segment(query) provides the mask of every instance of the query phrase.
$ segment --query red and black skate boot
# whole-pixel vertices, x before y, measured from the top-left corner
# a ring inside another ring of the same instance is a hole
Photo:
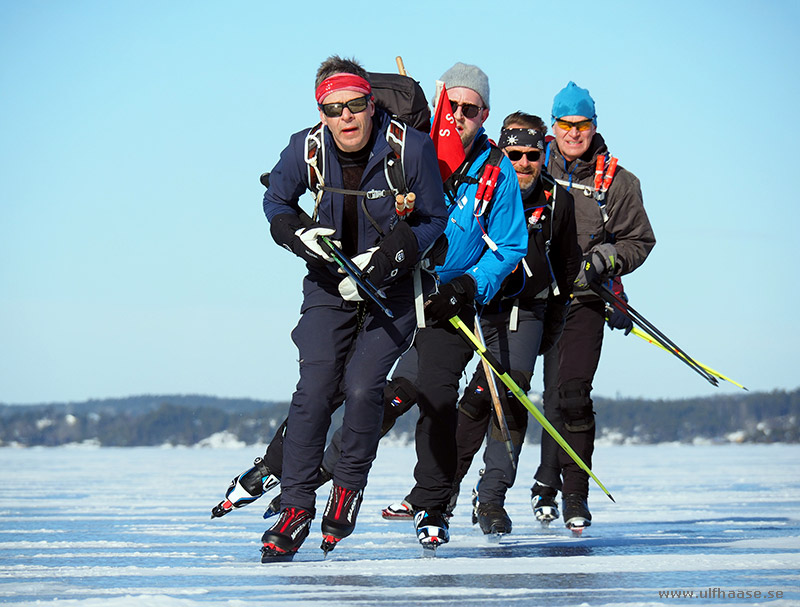
[[[325,509],[321,525],[323,537],[321,548],[327,555],[341,539],[349,536],[354,531],[357,515],[363,498],[363,490],[353,490],[344,488],[334,484],[331,490]]]
[[[278,521],[262,535],[262,563],[271,562],[278,560],[291,560],[308,535],[311,522],[314,516],[309,510],[291,507],[282,510]]]

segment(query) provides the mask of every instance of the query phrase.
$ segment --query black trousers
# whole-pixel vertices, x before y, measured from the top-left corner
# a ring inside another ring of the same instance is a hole
[[[545,416],[572,448],[590,468],[594,448],[595,428],[591,397],[592,383],[600,358],[605,322],[604,303],[598,299],[572,302],[561,339],[544,357],[544,389],[543,400]],[[564,494],[573,493],[588,495],[589,476],[581,469],[544,429],[542,433],[540,466],[534,476],[537,481],[559,490]]]
[[[456,448],[457,404],[460,380],[466,366],[473,355],[473,349],[450,323],[446,321],[419,330],[414,341],[415,356],[402,356],[394,373],[394,377],[415,378],[420,415],[415,432],[417,462],[414,473],[416,483],[407,498],[414,507],[420,509],[445,508],[451,496],[456,467]],[[469,327],[474,321],[474,309],[459,312],[459,316]]]
[[[465,395],[460,404],[457,432],[457,446],[458,460],[454,491],[458,489],[485,437],[486,443],[483,456],[484,462],[484,473],[480,483],[480,502],[504,505],[506,492],[515,483],[516,469],[528,423],[528,411],[500,380],[496,380],[501,405],[508,423],[512,442],[514,459],[512,464],[495,415],[483,369],[480,363],[467,390],[481,388],[479,397]],[[515,331],[509,330],[510,312],[495,314],[484,314],[481,321],[487,349],[495,355],[523,391],[528,391],[541,340],[546,302],[543,301],[519,310],[519,322]]]

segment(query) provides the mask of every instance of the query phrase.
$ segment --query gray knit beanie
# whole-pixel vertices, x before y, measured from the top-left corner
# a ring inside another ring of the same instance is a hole
[[[443,74],[440,79],[448,89],[459,87],[469,88],[479,94],[488,110],[490,102],[490,89],[487,75],[477,66],[458,62]]]

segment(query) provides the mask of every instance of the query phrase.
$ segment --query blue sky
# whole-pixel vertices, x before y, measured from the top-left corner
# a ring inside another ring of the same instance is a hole
[[[261,208],[260,173],[271,169],[292,133],[317,121],[312,81],[319,62],[332,53],[358,57],[370,71],[394,71],[396,54],[431,96],[436,78],[456,61],[479,64],[490,77],[492,110],[486,129],[496,137],[503,117],[518,109],[549,117],[553,95],[571,79],[590,90],[597,104],[599,130],[622,165],[638,175],[658,243],[646,264],[625,281],[632,305],[692,356],[755,390],[796,389],[798,272],[794,261],[800,215],[794,193],[799,175],[793,160],[800,107],[800,5],[794,2],[555,2],[435,4],[409,1],[393,13],[377,3],[0,1],[0,403],[31,403],[165,393],[190,393],[283,400],[290,397],[297,379],[296,351],[288,335],[299,315],[302,263],[272,242]],[[734,386],[711,387],[674,358],[635,337],[608,332],[594,393],[667,399],[738,391]]]

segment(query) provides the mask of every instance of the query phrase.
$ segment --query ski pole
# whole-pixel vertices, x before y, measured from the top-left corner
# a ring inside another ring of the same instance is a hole
[[[504,412],[499,398],[496,379],[494,374],[486,360],[482,358],[482,366],[486,377],[491,399],[508,455],[513,469],[516,470],[516,465],[510,432]],[[485,341],[479,319],[476,315],[475,324],[475,332],[476,336],[485,349]]]
[[[619,297],[604,284],[591,283],[590,288],[603,299],[626,315],[632,322],[649,331],[666,350],[671,351],[681,360],[715,387],[719,385],[717,379],[700,365],[645,318],[626,302]]]
[[[667,348],[656,339],[645,331],[640,329],[637,327],[633,327],[631,332],[638,337],[660,348],[665,351],[675,354],[681,357],[683,356]],[[746,391],[750,391],[746,387],[698,361],[694,361],[709,373],[721,379],[739,387]]]
[[[457,315],[449,319],[451,324],[460,331],[463,336],[483,360],[487,362],[496,375],[511,391],[514,395],[564,450],[597,484],[604,493],[614,502],[616,501],[597,477],[540,411],[536,408],[524,392],[508,374],[497,359],[485,348]]]
[[[374,285],[369,278],[364,275],[361,269],[347,257],[339,247],[326,236],[319,236],[318,240],[321,246],[334,260],[346,275],[350,277],[363,292],[389,317],[393,318],[392,312],[381,299],[385,299],[385,293]],[[298,216],[305,227],[310,227],[315,223],[303,209],[297,206]],[[269,172],[261,174],[260,181],[264,187],[269,188]]]

